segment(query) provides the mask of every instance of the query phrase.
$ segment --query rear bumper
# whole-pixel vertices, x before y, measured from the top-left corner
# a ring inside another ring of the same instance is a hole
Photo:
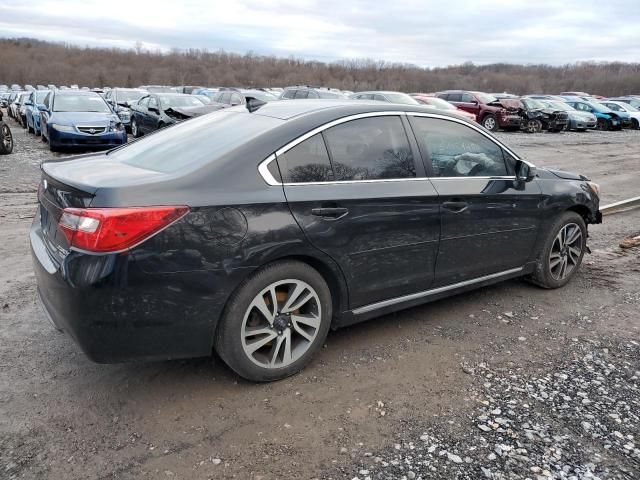
[[[139,267],[131,254],[89,255],[72,252],[59,264],[49,253],[43,239],[37,214],[29,235],[38,294],[47,316],[56,328],[68,334],[91,360],[101,363],[110,363],[139,360],[155,360],[207,356],[211,354],[215,327],[223,306],[222,299],[229,295],[224,288],[216,289],[216,285],[224,285],[223,273],[202,271],[161,274],[147,274]]]
[[[94,147],[99,148],[109,148],[121,145],[127,142],[127,138],[126,131],[118,132],[113,132],[102,134],[94,135],[78,133],[62,132],[51,128],[49,141],[51,145],[58,147],[64,147],[73,148],[75,147],[90,148]]]

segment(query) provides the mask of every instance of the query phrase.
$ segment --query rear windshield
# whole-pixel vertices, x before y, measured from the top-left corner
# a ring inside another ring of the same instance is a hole
[[[169,173],[181,170],[189,170],[213,161],[268,130],[281,124],[282,120],[236,111],[223,110],[191,119],[161,130],[120,148],[107,152],[110,158],[137,167],[160,172]]]

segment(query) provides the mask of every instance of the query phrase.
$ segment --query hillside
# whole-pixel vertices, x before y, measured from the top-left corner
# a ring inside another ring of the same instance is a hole
[[[628,93],[640,93],[640,63],[579,63],[562,66],[498,64],[478,66],[470,63],[442,68],[425,69],[409,64],[393,64],[372,60],[350,60],[328,63],[291,58],[275,58],[248,53],[243,55],[220,51],[214,52],[196,49],[166,53],[134,50],[86,48],[27,39],[0,39],[0,83],[69,85],[74,83],[83,86],[134,86],[152,84],[226,86],[283,86],[297,84],[313,84],[352,90],[385,89],[409,92],[429,92],[452,88],[476,89],[491,92],[507,91],[517,93],[558,93],[563,90],[579,90],[604,95],[616,95]]]

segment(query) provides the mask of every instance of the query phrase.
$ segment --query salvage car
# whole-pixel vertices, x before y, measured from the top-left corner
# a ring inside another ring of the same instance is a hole
[[[141,89],[121,88],[115,88],[106,92],[105,98],[111,106],[120,119],[127,131],[131,132],[131,105],[138,102],[144,96],[148,95],[147,91]]]
[[[213,102],[230,106],[244,105],[253,100],[260,102],[269,102],[278,100],[278,97],[270,93],[255,89],[234,89],[228,88],[218,91],[212,98]]]
[[[527,125],[533,120],[540,122],[541,128],[550,132],[559,132],[566,129],[568,121],[568,115],[564,109],[558,109],[547,106],[537,100],[530,98],[521,98],[519,101],[522,107],[521,113]],[[504,103],[513,100],[505,100],[500,103]]]
[[[363,92],[356,92],[349,97],[349,99],[371,101],[371,100],[408,105],[419,105],[418,101],[406,93],[390,91],[365,91]]]
[[[9,125],[3,121],[3,114],[0,109],[0,155],[4,155],[12,153],[13,149],[13,139],[11,131]]]
[[[41,136],[40,119],[40,110],[44,105],[44,100],[50,91],[40,89],[31,93],[26,104],[25,116],[26,114],[26,128],[29,133],[33,133],[37,136]]]
[[[206,114],[224,108],[226,105],[216,104],[206,104],[196,96],[185,94],[169,93],[160,93],[145,96],[131,106],[131,131],[133,136],[137,138],[143,135],[169,126],[186,119]]]
[[[454,90],[450,90],[437,93],[436,96],[449,102],[461,109],[470,112],[476,116],[476,121],[488,130],[492,131],[496,131],[500,128],[507,129],[519,129],[521,124],[521,117],[516,113],[507,111],[494,96],[481,92]]]
[[[410,96],[419,102],[418,103],[438,109],[446,110],[450,113],[456,113],[472,121],[476,121],[476,116],[473,114],[459,108],[443,99],[433,96],[419,93],[415,93]]]
[[[538,100],[543,104],[556,110],[561,110],[566,112],[568,116],[568,120],[566,130],[586,131],[588,129],[595,129],[597,125],[597,120],[595,116],[588,112],[577,110],[563,101]]]
[[[566,97],[565,102],[577,110],[583,112],[588,112],[594,115],[597,120],[596,128],[599,130],[619,130],[623,128],[622,121],[622,112],[615,112],[601,104],[590,102],[574,97]],[[630,117],[627,116],[629,124],[631,124]]]
[[[87,149],[101,149],[110,148],[121,145],[127,142],[127,136],[124,126],[118,117],[102,97],[94,92],[73,89],[49,91],[40,112],[40,123],[43,141],[47,141],[51,151],[76,148]]]
[[[628,114],[631,118],[631,128],[636,129],[640,128],[640,110],[629,103],[621,101],[605,100],[601,100],[599,103],[610,109],[615,112],[622,112]]]
[[[110,152],[44,163],[38,197],[39,205],[29,234],[39,298],[53,324],[74,339],[89,358],[99,362],[169,359],[210,355],[214,349],[236,373],[255,382],[282,379],[300,370],[323,347],[329,328],[336,328],[507,279],[523,276],[546,289],[565,286],[578,270],[587,249],[587,224],[600,222],[598,186],[582,175],[534,167],[485,129],[454,114],[417,105],[324,100],[266,103],[257,109],[234,107],[186,121]]]

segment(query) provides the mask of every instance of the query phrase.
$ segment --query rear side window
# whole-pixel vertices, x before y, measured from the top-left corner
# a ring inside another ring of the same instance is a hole
[[[288,183],[317,182],[332,181],[334,177],[331,165],[325,144],[321,134],[316,134],[292,148],[285,153],[277,157],[278,165],[282,174],[283,182]]]
[[[450,121],[431,118],[417,117],[410,117],[410,121],[416,135],[423,156],[429,156],[434,170],[434,176],[441,177],[505,176],[509,174],[506,165],[502,148],[488,138],[468,126]]]
[[[448,94],[446,99],[451,102],[461,102],[462,100],[462,94],[458,93],[453,93],[455,94]]]
[[[341,124],[326,130],[324,135],[330,154],[336,180],[357,180],[380,179],[409,178],[416,176],[414,160],[405,130],[400,118],[395,116],[384,116],[354,120]]]
[[[294,89],[287,89],[283,94],[283,98],[291,99],[294,98],[296,90]]]

